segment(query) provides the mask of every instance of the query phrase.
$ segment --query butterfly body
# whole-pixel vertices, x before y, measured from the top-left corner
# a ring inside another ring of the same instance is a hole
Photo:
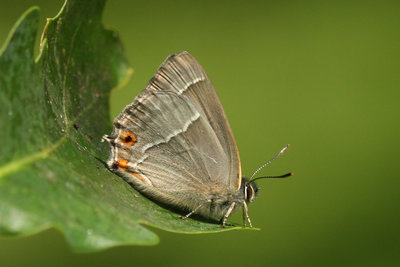
[[[112,134],[102,138],[110,143],[111,153],[107,163],[109,169],[123,178],[142,194],[158,202],[176,207],[189,213],[182,218],[186,218],[195,213],[207,218],[220,218],[224,227],[229,214],[243,206],[245,216],[251,225],[247,212],[247,203],[253,201],[257,192],[257,186],[242,178],[239,154],[233,135],[224,111],[212,83],[198,62],[187,51],[168,57],[144,90],[116,117]]]

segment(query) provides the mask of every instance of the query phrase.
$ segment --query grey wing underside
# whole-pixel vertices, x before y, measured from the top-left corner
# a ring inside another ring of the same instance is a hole
[[[124,144],[120,139],[116,139],[114,149],[114,157],[118,157],[128,161],[126,168],[119,170],[120,174],[130,182],[139,185],[145,184],[158,189],[159,192],[168,191],[169,193],[194,191],[211,193],[210,187],[222,189],[229,179],[229,160],[214,131],[209,124],[194,106],[182,96],[170,91],[147,91],[138,96],[133,104],[127,106],[124,111],[116,120],[114,136],[123,136],[125,132],[133,133],[137,139],[136,143],[131,147]],[[118,158],[112,158],[111,162],[118,161]]]
[[[172,56],[166,59],[145,89],[149,91],[172,91],[187,98],[196,108],[201,115],[206,118],[210,126],[213,130],[228,158],[229,164],[228,170],[229,176],[226,187],[232,190],[238,190],[241,185],[241,167],[239,154],[232,131],[227,118],[213,84],[204,70],[194,57],[185,51]]]
[[[185,192],[192,191],[207,194],[238,190],[241,184],[241,170],[239,156],[230,126],[213,85],[198,62],[188,52],[182,52],[168,58],[160,67],[145,89],[115,120],[113,136],[115,144],[109,162],[110,166],[121,157],[128,162],[126,167],[122,161],[120,167],[116,172],[130,182],[139,186],[159,188],[158,192]],[[118,137],[123,136],[124,132],[131,132],[138,138],[133,146],[126,146]]]

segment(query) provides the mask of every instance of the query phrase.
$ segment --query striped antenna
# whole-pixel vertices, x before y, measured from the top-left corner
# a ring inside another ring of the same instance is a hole
[[[279,157],[289,148],[289,144],[287,144],[275,157],[265,163],[256,170],[252,175],[249,180],[249,182],[253,181],[259,178],[255,178],[254,180],[252,180],[255,175],[262,169],[269,164]],[[278,177],[272,177],[274,176],[268,177],[264,177],[267,178],[282,178],[287,177],[293,175],[293,173],[289,173]]]

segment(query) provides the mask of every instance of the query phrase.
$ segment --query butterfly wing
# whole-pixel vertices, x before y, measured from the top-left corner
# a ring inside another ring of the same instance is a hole
[[[241,167],[239,154],[232,131],[227,118],[217,94],[214,86],[204,70],[195,58],[187,52],[183,51],[181,53],[169,56],[160,67],[155,75],[150,81],[145,90],[168,91],[172,91],[184,96],[196,107],[200,114],[206,118],[211,127],[214,131],[229,160],[229,174],[228,187],[233,190],[238,190],[241,185]]]
[[[111,155],[107,165],[113,170],[144,193],[149,192],[158,199],[166,199],[176,203],[183,199],[187,202],[196,195],[198,200],[206,199],[211,195],[237,191],[240,185],[241,175],[239,157],[231,130],[214,88],[204,71],[195,59],[185,51],[177,55],[171,56],[164,62],[146,88],[114,121],[115,128],[112,135],[105,138],[112,144]]]

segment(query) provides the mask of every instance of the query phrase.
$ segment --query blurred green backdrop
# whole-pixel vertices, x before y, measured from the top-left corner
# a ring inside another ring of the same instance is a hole
[[[154,229],[160,237],[162,243],[153,247],[119,247],[93,254],[72,254],[61,234],[54,230],[49,230],[34,236],[16,239],[0,238],[0,266],[31,265],[123,265],[146,266],[150,265],[197,266],[336,266],[340,265],[395,266],[400,265],[400,223],[399,200],[400,178],[397,170],[400,132],[399,122],[400,46],[400,1],[141,1],[113,1],[107,2],[103,23],[118,30],[135,73],[130,82],[113,95],[111,119],[142,90],[167,55],[184,50],[191,52],[201,63],[213,81],[229,118],[240,150],[244,174],[250,175],[257,167],[272,157],[287,143],[293,145],[284,156],[262,171],[266,175],[281,174],[292,170],[296,176],[285,180],[260,181],[261,192],[257,201],[249,207],[254,226],[261,227],[262,231],[234,231],[217,234],[199,235],[178,235]],[[27,8],[37,4],[41,9],[43,27],[46,18],[57,14],[64,1],[15,0],[0,2],[0,39],[2,44],[13,24]],[[232,219],[241,222],[240,216],[236,214]]]

